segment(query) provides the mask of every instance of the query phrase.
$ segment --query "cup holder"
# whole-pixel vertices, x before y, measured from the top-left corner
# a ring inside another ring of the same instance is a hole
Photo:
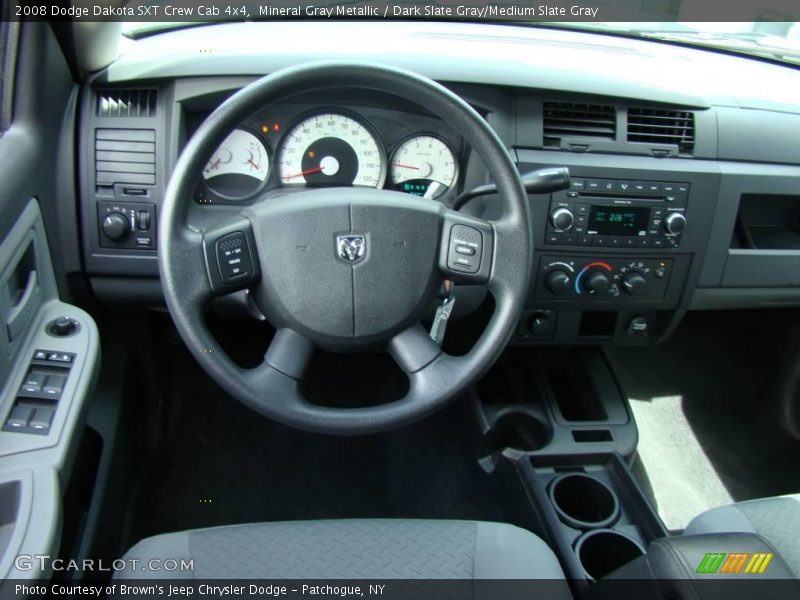
[[[534,451],[542,448],[550,442],[550,432],[546,424],[534,415],[523,412],[514,411],[505,413],[498,417],[494,423],[488,436],[486,454],[509,448],[525,452]]]
[[[592,476],[576,473],[568,473],[560,476],[553,480],[549,488],[549,494],[550,500],[561,520],[571,527],[578,529],[589,529],[607,527],[614,523],[619,515],[619,503],[616,495],[606,484]]]
[[[597,529],[584,534],[575,542],[575,552],[587,578],[594,581],[604,577],[633,560],[645,554],[644,548],[636,541],[630,537],[614,530],[606,529]]]

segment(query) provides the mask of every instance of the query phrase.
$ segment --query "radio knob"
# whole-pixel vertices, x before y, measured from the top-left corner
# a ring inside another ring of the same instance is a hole
[[[664,219],[664,227],[667,233],[672,234],[679,234],[683,232],[686,226],[687,221],[685,216],[681,213],[677,212],[672,212]]]
[[[566,208],[558,208],[551,212],[550,220],[552,227],[558,232],[562,232],[569,231],[572,227],[574,220],[573,212]]]
[[[610,280],[605,271],[599,270],[593,270],[586,274],[583,280],[583,286],[589,294],[594,294],[608,291],[610,283]]]
[[[102,224],[102,230],[105,236],[113,240],[120,240],[129,232],[130,228],[129,222],[123,214],[118,212],[113,212],[104,217]]]
[[[554,295],[560,295],[569,289],[571,280],[568,273],[560,269],[554,269],[547,274],[544,280],[545,288]]]
[[[633,272],[628,274],[624,277],[622,282],[624,291],[631,295],[636,295],[647,285],[647,281],[641,273],[637,272]]]

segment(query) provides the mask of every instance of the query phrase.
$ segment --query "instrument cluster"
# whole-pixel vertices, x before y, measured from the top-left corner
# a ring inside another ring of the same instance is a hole
[[[463,146],[460,138],[434,117],[380,108],[366,108],[358,112],[340,107],[319,107],[287,106],[259,114],[233,131],[207,160],[195,199],[199,204],[244,203],[254,201],[265,191],[277,188],[348,186],[392,189],[427,198],[443,200],[448,194],[455,194],[459,185],[459,167]]]

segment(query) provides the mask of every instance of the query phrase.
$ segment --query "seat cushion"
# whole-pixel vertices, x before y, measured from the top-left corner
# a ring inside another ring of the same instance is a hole
[[[795,576],[800,577],[800,494],[760,499],[714,508],[699,515],[690,522],[684,533],[688,535],[711,533],[736,532],[754,533],[759,535],[770,543],[794,572]]]
[[[152,559],[194,560],[194,571],[158,572],[157,577],[208,579],[234,578],[239,579],[516,579],[565,579],[562,570],[554,554],[542,540],[528,531],[506,524],[468,521],[404,520],[332,520],[285,522],[239,525],[164,534],[142,540],[129,550],[124,559],[137,559],[143,564]],[[116,578],[153,578],[154,573],[140,570],[118,571]]]

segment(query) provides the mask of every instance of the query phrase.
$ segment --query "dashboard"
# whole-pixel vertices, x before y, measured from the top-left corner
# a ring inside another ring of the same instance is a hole
[[[574,32],[456,23],[340,23],[328,28],[320,23],[215,24],[213,37],[199,28],[150,37],[87,84],[81,109],[79,182],[85,268],[95,293],[106,302],[158,306],[161,301],[157,264],[159,203],[180,150],[206,116],[232,94],[260,76],[288,65],[321,58],[360,60],[365,56],[433,77],[471,104],[488,122],[512,154],[521,173],[547,166],[568,166],[574,187],[552,195],[529,195],[536,264],[516,344],[652,344],[668,336],[688,309],[800,306],[800,145],[800,72],[759,61],[645,41]],[[190,223],[202,230],[270,193],[314,186],[368,186],[402,191],[451,205],[461,192],[489,182],[486,168],[458,134],[423,107],[376,90],[352,89],[343,82],[341,88],[323,89],[265,107],[232,132],[209,158],[187,210]],[[495,217],[496,205],[488,195],[468,203],[463,210],[488,219]],[[300,50],[292,39],[314,40]],[[461,311],[475,303],[459,300]]]

